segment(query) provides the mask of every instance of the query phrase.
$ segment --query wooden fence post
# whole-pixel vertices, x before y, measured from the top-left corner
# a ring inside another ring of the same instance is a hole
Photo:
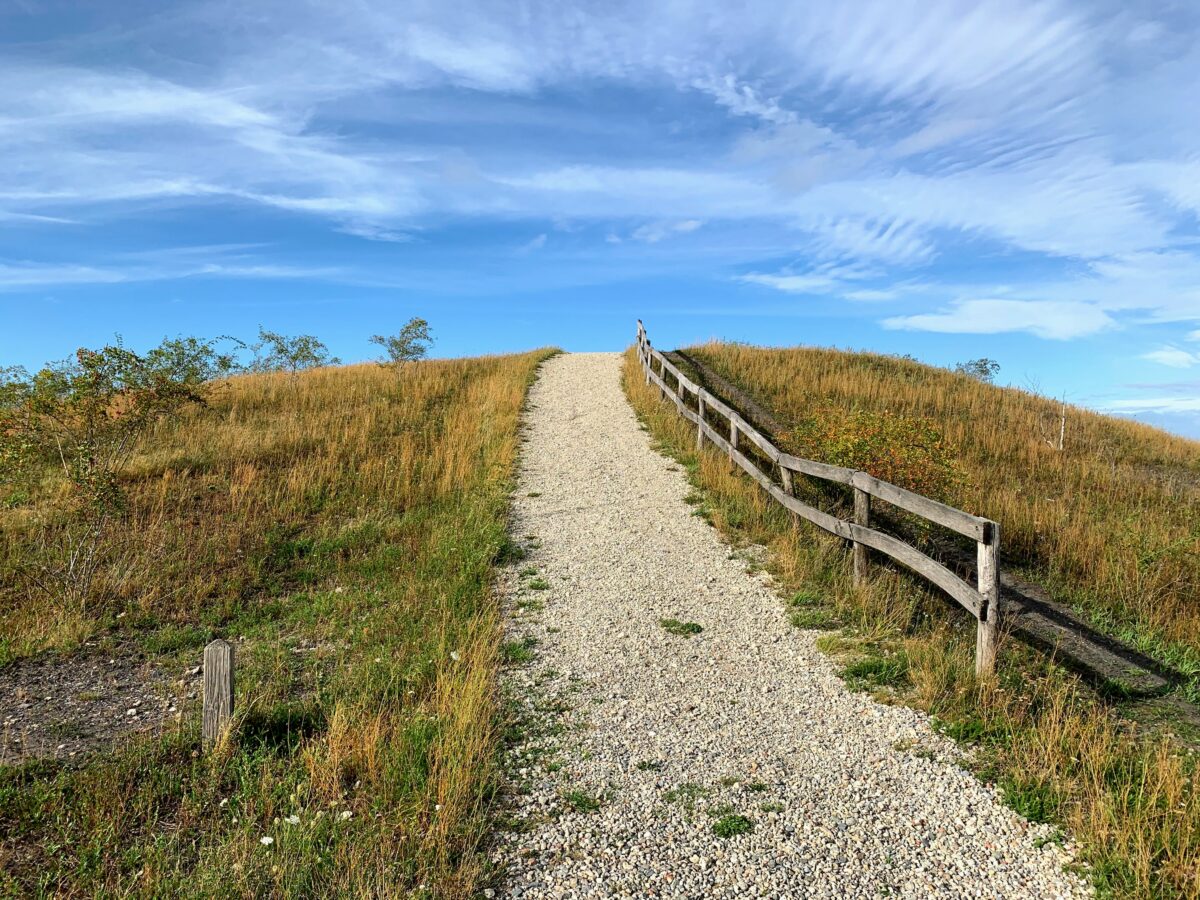
[[[696,448],[698,452],[704,449],[704,432],[705,410],[704,395],[702,390],[698,392],[698,427]]]
[[[870,527],[871,495],[855,485],[854,490],[854,518],[855,524],[865,527]],[[853,576],[855,584],[860,584],[866,579],[868,562],[867,547],[861,542],[853,541]]]
[[[736,464],[734,458],[734,454],[738,449],[738,435],[737,420],[731,414],[730,419],[730,451],[729,456],[731,468],[736,471]]]
[[[976,673],[978,677],[986,678],[994,674],[1001,613],[1001,605],[999,575],[999,527],[997,523],[990,523],[984,540],[977,542],[978,591],[984,599],[977,628]]]
[[[679,380],[677,386],[677,397],[676,404],[678,409],[682,411],[685,405],[684,400],[685,390],[684,385],[682,380]]]
[[[219,741],[232,716],[234,696],[234,653],[232,645],[221,639],[216,639],[205,647],[203,659],[203,700],[202,731],[203,747],[209,748]]]
[[[795,496],[793,477],[791,471],[781,465],[779,467],[781,483],[784,490],[789,496]]]

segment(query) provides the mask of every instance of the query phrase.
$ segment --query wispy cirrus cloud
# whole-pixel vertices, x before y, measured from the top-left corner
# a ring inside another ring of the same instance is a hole
[[[781,294],[878,303],[885,328],[936,333],[1021,333],[1054,340],[1082,339],[1132,323],[1200,322],[1199,192],[1200,124],[1186,117],[1200,66],[1200,12],[1164,3],[1121,8],[1078,2],[862,0],[856,3],[767,3],[744,9],[689,2],[618,7],[533,0],[519,10],[458,2],[227,5],[194,0],[148,18],[132,5],[106,4],[103,30],[64,20],[51,40],[6,47],[0,75],[0,229],[118,227],[156,213],[279,220],[363,239],[364,256],[332,266],[300,266],[268,249],[240,269],[250,278],[310,269],[370,280],[384,252],[408,252],[414,233],[433,248],[454,228],[491,233],[508,258],[522,239],[570,224],[579,271],[623,277],[612,253],[668,256],[722,285],[738,279]],[[204,274],[199,266],[137,266],[24,252],[0,279],[11,290],[47,283],[90,284],[155,272]],[[1180,360],[1188,351],[1146,343],[1146,361]],[[207,263],[233,272],[239,266],[217,255]]]
[[[1196,366],[1200,366],[1200,353],[1196,353],[1174,346],[1167,345],[1141,355],[1142,359],[1148,360],[1168,367],[1186,369]]]
[[[973,299],[957,301],[947,308],[936,312],[886,318],[882,321],[885,328],[904,330],[920,330],[960,334],[992,334],[1008,332],[1026,332],[1047,339],[1064,340],[1093,334],[1114,326],[1114,320],[1097,307],[1088,304],[1067,302],[997,299]]]

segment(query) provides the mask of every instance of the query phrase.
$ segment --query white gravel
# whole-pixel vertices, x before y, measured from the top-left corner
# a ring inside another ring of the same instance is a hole
[[[532,390],[513,528],[534,549],[505,575],[511,641],[535,636],[534,662],[506,670],[506,687],[532,718],[527,738],[509,752],[512,830],[501,833],[493,857],[508,872],[499,894],[514,897],[1026,897],[1043,899],[1089,895],[1079,877],[1063,872],[1071,851],[1047,839],[1053,829],[1028,823],[1002,804],[997,793],[955,764],[958,752],[915,711],[883,705],[847,690],[809,632],[792,629],[767,576],[749,574],[745,555],[736,553],[683,501],[690,488],[672,461],[654,452],[621,391],[618,354],[572,354],[548,361]],[[713,833],[713,823],[729,810],[753,820],[753,831],[727,839]],[[661,617],[697,622],[705,629],[691,638],[670,635],[658,624]],[[601,799],[597,811],[577,811],[582,796]]]

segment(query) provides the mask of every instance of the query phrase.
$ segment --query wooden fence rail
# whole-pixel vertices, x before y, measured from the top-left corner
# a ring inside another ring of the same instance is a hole
[[[671,398],[681,416],[697,425],[697,449],[710,442],[755,480],[771,497],[795,515],[853,543],[855,580],[865,578],[868,548],[876,550],[917,573],[942,589],[977,619],[976,672],[985,677],[994,671],[1000,612],[1000,582],[998,562],[999,530],[997,523],[967,513],[883,481],[864,472],[799,458],[780,451],[732,408],[689,379],[652,346],[640,319],[637,324],[637,350],[647,383],[659,386],[662,399]],[[870,528],[871,498],[879,499],[974,540],[977,546],[977,582],[974,586],[935,560],[897,538]],[[795,473],[852,487],[854,492],[854,521],[845,521],[801,502],[794,495]],[[764,471],[738,448],[743,441],[753,445],[772,465],[773,472]],[[729,428],[718,430],[708,420],[713,413],[727,420]],[[689,395],[696,399],[695,411],[686,403]]]

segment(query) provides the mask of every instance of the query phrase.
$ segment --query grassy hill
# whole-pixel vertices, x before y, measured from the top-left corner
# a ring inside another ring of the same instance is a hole
[[[730,383],[778,424],[777,442],[796,455],[858,468],[1000,522],[1005,568],[1022,568],[1095,618],[1195,676],[1200,655],[1200,503],[1200,445],[1136,424],[1068,407],[1063,450],[1058,450],[1059,404],[902,359],[824,350],[762,348],[714,342],[685,352]],[[849,686],[927,711],[945,733],[973,749],[970,763],[1022,816],[1067,827],[1103,896],[1200,897],[1200,792],[1196,787],[1195,728],[1169,714],[1174,698],[1155,701],[1169,713],[1150,725],[1144,710],[1097,691],[1048,657],[1011,640],[1004,643],[995,680],[977,681],[974,674],[975,621],[905,571],[876,563],[865,585],[854,584],[844,542],[790,516],[717,450],[695,451],[695,429],[643,379],[633,349],[626,356],[625,392],[655,440],[689,469],[697,511],[736,542],[757,542],[769,548],[767,565],[786,590],[790,617],[798,627],[827,629],[820,646],[840,660]]]
[[[122,480],[130,503],[87,605],[68,608],[37,588],[38,556],[52,551],[64,490],[60,474],[49,464],[32,494],[12,497],[0,512],[0,657],[6,662],[55,653],[65,668],[98,654],[173,676],[199,663],[201,646],[218,635],[237,648],[237,728],[217,752],[199,754],[197,702],[185,703],[161,736],[131,737],[79,766],[44,760],[0,768],[0,895],[311,896],[468,896],[480,869],[476,849],[482,833],[498,738],[494,685],[500,639],[498,612],[488,590],[493,563],[507,551],[506,512],[517,443],[518,415],[535,370],[547,351],[515,356],[411,363],[394,370],[369,365],[233,378],[212,388],[207,407],[190,407],[181,421],[160,425],[140,446]]]
[[[1108,628],[1192,675],[1200,675],[1200,444],[1145,425],[1073,407],[1062,408],[1060,404],[1021,390],[1002,388],[902,358],[804,348],[758,348],[732,344],[709,344],[693,350],[696,358],[767,406],[786,427],[780,441],[788,451],[821,461],[856,466],[1000,523],[1004,561],[1025,571]]]

